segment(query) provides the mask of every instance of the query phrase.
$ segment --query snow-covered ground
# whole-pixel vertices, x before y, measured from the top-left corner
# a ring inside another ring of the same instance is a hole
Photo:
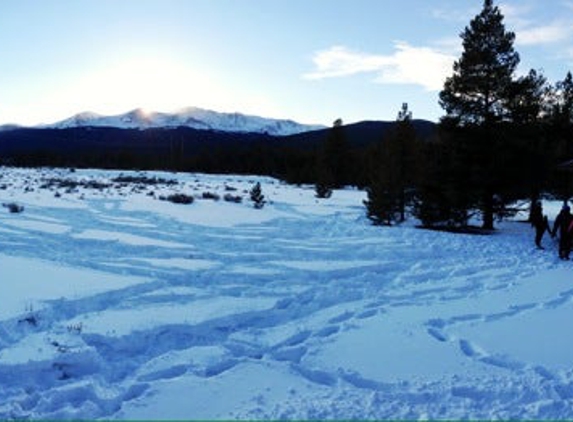
[[[311,187],[288,186],[270,178],[159,173],[146,173],[144,177],[177,180],[178,184],[113,182],[120,172],[0,168],[0,203],[24,205],[22,214],[0,207],[0,418],[211,419],[482,418],[573,419],[573,263],[558,260],[555,241],[545,237],[546,252],[534,249],[532,228],[521,222],[505,222],[493,236],[454,235],[405,227],[382,228],[369,225],[362,205],[363,191],[337,190],[330,200],[317,200]],[[269,203],[261,210],[253,209],[246,192],[259,180]],[[175,192],[194,195],[194,204],[180,205],[157,199]],[[244,196],[242,204],[223,201],[226,193]],[[222,200],[200,199],[203,192],[218,193]],[[545,204],[552,221],[560,204]]]

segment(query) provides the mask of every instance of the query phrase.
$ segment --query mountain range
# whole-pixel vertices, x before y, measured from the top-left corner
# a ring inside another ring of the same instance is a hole
[[[107,116],[91,112],[83,112],[53,124],[43,125],[42,128],[51,129],[64,129],[82,127],[110,127],[122,129],[137,129],[141,130],[157,128],[173,128],[184,127],[202,130],[210,130],[240,133],[253,133],[266,134],[274,136],[286,136],[314,130],[320,130],[325,126],[301,124],[291,120],[266,118],[238,113],[224,113],[193,107],[188,107],[173,113],[149,112],[140,109],[136,109],[123,114]]]
[[[5,126],[0,128],[0,165],[144,169],[176,169],[195,172],[274,175],[298,184],[312,181],[317,151],[329,136],[332,128],[301,124],[288,120],[271,119],[234,113],[228,114],[193,108],[174,114],[145,112],[138,110],[115,116],[103,116],[92,113],[82,113],[54,124],[34,127]],[[368,146],[384,140],[387,134],[395,125],[396,121],[364,121],[344,126],[344,136],[354,156],[367,153]],[[436,124],[426,120],[412,120],[413,127],[421,139],[430,139],[435,132]]]

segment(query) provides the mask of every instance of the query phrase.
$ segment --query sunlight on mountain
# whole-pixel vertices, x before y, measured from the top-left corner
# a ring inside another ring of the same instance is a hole
[[[177,112],[190,106],[226,112],[238,112],[276,118],[281,118],[285,115],[276,105],[274,100],[262,93],[245,89],[241,86],[230,86],[224,83],[218,71],[206,69],[200,65],[191,66],[175,59],[159,56],[153,57],[133,57],[102,65],[85,74],[81,78],[65,81],[64,85],[54,87],[35,107],[24,104],[28,111],[28,120],[21,122],[26,125],[47,124],[64,119],[79,112],[88,111],[103,115],[116,115],[129,110],[139,109],[145,112]],[[35,112],[37,107],[51,110],[45,117],[38,117]]]
[[[185,66],[175,61],[151,58],[138,58],[127,60],[97,71],[87,76],[81,83],[82,87],[88,92],[85,100],[98,105],[98,112],[109,113],[114,113],[133,108],[140,108],[144,110],[169,110],[186,106],[191,102],[196,103],[202,103],[210,101],[220,101],[222,93],[218,91],[215,81],[202,71]]]

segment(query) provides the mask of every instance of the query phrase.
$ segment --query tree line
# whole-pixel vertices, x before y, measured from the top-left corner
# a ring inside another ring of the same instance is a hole
[[[406,204],[424,226],[457,229],[467,228],[471,218],[478,212],[484,229],[493,230],[495,220],[514,212],[509,205],[522,198],[535,203],[544,192],[566,201],[572,194],[572,174],[560,171],[558,164],[573,158],[573,80],[571,72],[552,86],[540,71],[533,69],[523,76],[515,77],[520,58],[514,47],[515,34],[505,28],[502,14],[492,0],[485,0],[481,12],[473,18],[461,35],[463,52],[453,66],[453,74],[447,78],[440,94],[440,105],[445,111],[434,139],[424,143],[417,139],[410,125],[411,115],[405,104],[399,114],[393,135],[372,152],[371,176],[366,204],[368,215],[375,224],[390,224],[404,220]]]

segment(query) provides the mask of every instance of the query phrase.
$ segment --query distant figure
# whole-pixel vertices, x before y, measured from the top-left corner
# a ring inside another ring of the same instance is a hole
[[[569,260],[569,257],[571,249],[571,239],[573,232],[573,217],[571,214],[569,205],[564,205],[562,208],[555,221],[552,233],[554,237],[559,229],[559,255],[560,259]]]
[[[543,210],[541,202],[536,202],[533,206],[531,217],[531,224],[535,229],[535,245],[540,249],[544,249],[541,243],[542,238],[545,232],[546,231],[552,234],[552,232],[549,226],[548,218],[543,214]]]

